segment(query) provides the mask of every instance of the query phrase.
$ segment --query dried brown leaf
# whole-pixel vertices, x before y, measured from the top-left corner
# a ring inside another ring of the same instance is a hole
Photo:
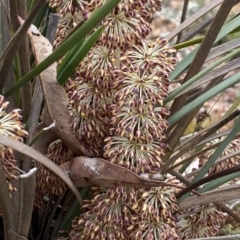
[[[146,187],[161,186],[166,185],[164,182],[152,180],[148,180],[141,178],[137,175],[130,171],[124,168],[117,165],[111,163],[103,159],[99,158],[76,157],[69,162],[64,163],[60,167],[70,178],[74,184],[78,187],[91,186],[99,186],[109,188],[119,185],[128,185],[142,187]]]
[[[57,63],[54,63],[48,68],[42,72],[39,76],[44,94],[46,105],[48,112],[50,118],[44,118],[44,124],[49,125],[55,122],[55,125],[52,129],[66,145],[76,153],[81,155],[90,156],[87,150],[83,148],[72,131],[70,124],[70,117],[67,106],[68,104],[68,99],[66,93],[64,89],[57,81],[57,74],[56,70],[57,66]],[[52,52],[52,46],[47,38],[41,35],[39,31],[32,25],[28,31],[32,47],[36,62],[36,65],[40,63],[48,57]]]
[[[240,184],[235,185],[223,188],[211,191],[211,192],[203,194],[200,196],[188,198],[184,200],[179,202],[179,206],[180,210],[182,210],[187,209],[192,207],[206,204],[216,202],[228,201],[232,200],[239,199],[240,193]]]

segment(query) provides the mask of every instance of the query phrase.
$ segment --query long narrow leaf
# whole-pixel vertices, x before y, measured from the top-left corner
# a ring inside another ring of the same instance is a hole
[[[216,180],[212,181],[209,183],[205,185],[201,188],[199,190],[200,193],[206,192],[211,190],[214,189],[215,189],[220,186],[227,183],[228,182],[238,177],[240,177],[240,172],[236,172],[238,173],[233,173],[223,177],[219,178]]]
[[[58,80],[59,84],[63,85],[68,78],[72,73],[74,70],[87,54],[96,42],[100,36],[102,31],[104,28],[105,27],[101,27],[97,29],[87,40],[77,52],[73,58],[68,63],[62,71],[57,80]]]
[[[220,45],[213,48],[211,50],[205,62],[209,61],[213,59],[234,49],[239,47],[240,45],[240,38],[237,38]]]
[[[240,72],[237,73],[209,90],[197,98],[193,101],[184,106],[183,108],[169,118],[168,117],[168,122],[172,125],[176,123],[177,121],[181,119],[197,107],[199,106],[216,95],[220,93],[226,89],[240,82]]]
[[[236,134],[240,131],[240,118],[238,118],[236,123],[233,129],[230,133],[226,138],[219,146],[206,163],[202,168],[200,172],[198,174],[193,181],[193,183],[199,180],[204,177],[207,173],[209,169],[214,163],[227,146],[234,138]]]
[[[185,21],[171,32],[167,37],[168,40],[170,40],[181,32],[196,21],[196,20],[200,18],[208,12],[210,11],[217,6],[223,2],[223,0],[214,0],[209,3],[209,4],[205,6],[200,10],[198,11]]]
[[[169,95],[165,100],[164,102],[165,104],[169,102],[175,98],[177,96],[183,94],[184,90],[192,84],[202,77],[207,73],[213,69],[218,66],[222,63],[229,60],[230,59],[234,56],[240,53],[240,49],[237,49],[232,52],[221,58],[217,61],[212,64],[197,74],[186,82],[180,86],[175,90],[169,94]]]
[[[116,0],[112,1],[108,1],[88,19],[88,21],[84,23],[80,29],[79,29],[53,52],[52,54],[37,66],[33,69],[16,83],[10,90],[5,93],[6,98],[7,97],[14,93],[17,90],[26,83],[35,77],[44,70],[67,53],[70,49],[80,41],[86,37],[104,18],[108,13],[110,13],[113,8],[117,6],[117,4],[122,0]]]
[[[197,52],[198,48],[198,47],[195,49],[179,63],[177,65],[174,71],[171,73],[170,78],[172,80],[174,79],[180,74],[190,65],[194,58]],[[240,26],[240,16],[239,16],[235,18],[234,19],[223,26],[217,38],[216,39],[215,43],[217,42],[225,36],[235,29]]]
[[[70,60],[73,58],[76,53],[82,46],[84,42],[84,39],[80,40],[82,41],[78,41],[80,42],[76,44],[66,55],[63,60],[60,64],[57,69],[57,73],[58,77],[60,75],[62,71]]]
[[[181,92],[180,93],[178,96],[180,96],[197,88],[202,86],[202,85],[219,77],[225,76],[226,74],[239,68],[240,66],[240,58],[238,58],[226,63],[222,66],[213,70],[203,77],[198,80],[193,84],[188,87]],[[233,108],[236,109],[236,108],[237,107]]]
[[[78,190],[67,175],[61,170],[59,166],[58,166],[52,161],[39,152],[23,143],[20,142],[2,134],[1,133],[0,140],[0,144],[9,147],[18,151],[36,160],[46,167],[63,181],[64,181],[67,186],[71,189],[79,201],[80,204],[82,204],[82,200],[81,196],[78,191]]]

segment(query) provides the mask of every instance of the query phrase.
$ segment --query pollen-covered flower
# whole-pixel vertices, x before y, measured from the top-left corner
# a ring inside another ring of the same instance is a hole
[[[158,103],[161,107],[163,104],[163,100],[168,96],[168,92],[169,80],[156,73],[152,73],[150,74],[145,71],[142,72],[136,71],[133,72],[127,73],[123,80],[122,81],[118,91],[116,92],[115,97],[117,101],[122,101],[126,99],[126,97],[132,97],[133,99],[132,101],[137,98],[139,101],[143,101],[143,104],[149,105],[150,102],[152,106],[157,104]],[[130,100],[129,104],[133,104]]]
[[[7,114],[6,110],[10,102],[4,101],[4,97],[0,95],[0,134],[11,137],[12,138],[21,142],[23,142],[23,138],[27,136],[28,132],[24,130],[24,125],[21,121],[22,117],[20,114],[21,109],[15,109],[8,113]],[[10,191],[13,191],[17,189],[12,185],[11,181],[17,179],[20,173],[20,172],[17,166],[17,162],[15,159],[14,152],[11,148],[0,145],[0,156],[3,164],[3,168],[5,172],[6,177]]]
[[[90,200],[86,200],[82,208],[83,208],[84,213],[83,213],[73,221],[71,233],[72,239],[93,239],[100,240],[104,239],[109,240],[124,240],[128,239],[128,237],[126,229],[134,222],[134,218],[132,216],[131,206],[137,201],[137,197],[133,187],[121,186],[121,187],[117,187],[108,190],[104,189],[95,193],[93,193],[94,197]]]
[[[114,104],[110,107],[113,116],[111,120],[111,124],[115,126],[116,130],[115,134],[129,137],[130,140],[135,136],[140,140],[144,141],[149,142],[154,139],[161,140],[165,138],[163,133],[169,126],[168,122],[166,121],[165,117],[169,115],[169,110],[165,108],[161,107],[153,107],[152,101],[144,101],[143,98],[136,98],[128,100],[128,98],[121,107],[121,100],[119,104]]]
[[[57,46],[60,44],[71,31],[78,23],[86,21],[87,17],[88,16],[82,15],[84,14],[80,11],[77,10],[73,11],[66,11],[64,15],[60,17],[60,21],[57,29],[55,41],[54,45]]]
[[[6,111],[5,111],[9,104],[9,102],[4,101],[4,97],[0,95],[0,134],[7,135],[5,136],[10,136],[16,140],[21,141],[23,141],[23,137],[26,137],[27,135],[27,131],[24,130],[24,125],[21,121],[22,117],[20,114],[21,110],[19,109],[15,109],[10,112],[11,113],[6,113]]]
[[[156,168],[160,169],[161,159],[164,154],[167,147],[162,141],[165,137],[164,133],[169,125],[165,119],[163,113],[168,114],[168,110],[160,107],[153,108],[151,104],[147,104],[141,99],[136,98],[121,106],[112,105],[111,108],[113,116],[111,120],[111,124],[116,127],[110,129],[110,136],[105,139],[104,156],[112,162],[132,170],[137,173],[148,172]]]
[[[178,210],[177,200],[175,196],[176,190],[173,186],[162,186],[162,187],[144,188],[139,189],[140,194],[138,196],[138,201],[134,208],[135,212],[136,213],[132,215],[135,217],[134,223],[127,229],[130,230],[130,240],[139,239],[146,240],[150,239],[154,240],[163,239],[173,239],[180,240],[180,239],[175,230],[176,224],[176,218],[174,215]],[[180,183],[174,178],[169,178],[165,180],[166,183],[170,183],[178,185]]]
[[[90,78],[86,79],[79,77],[73,81],[68,83],[67,89],[69,101],[69,110],[71,118],[71,126],[74,132],[76,133],[79,140],[84,146],[88,147],[89,151],[93,152],[95,156],[99,156],[102,150],[104,137],[108,134],[109,125],[108,121],[110,113],[108,109],[110,104],[112,104],[111,93],[108,89],[101,88],[104,84],[99,83],[96,78]],[[104,79],[99,77],[104,83]]]
[[[161,4],[162,0],[140,0],[136,1],[130,0],[123,0],[118,4],[117,8],[119,11],[123,11],[127,14],[133,11],[137,11],[140,15],[142,17],[150,23],[151,22],[152,22],[154,15],[156,11],[161,11]],[[89,4],[89,8],[91,9],[95,9],[98,8],[104,4],[108,0],[101,0],[95,1],[97,0],[91,0]]]
[[[148,71],[149,73],[153,73],[154,72],[161,76],[165,78],[169,78],[169,73],[173,70],[176,63],[177,63],[177,59],[172,54],[176,52],[176,50],[170,47],[167,43],[168,43],[166,39],[159,38],[154,42],[148,42],[145,40],[141,40],[141,41],[138,45],[134,45],[132,49],[127,50],[124,54],[129,62],[130,63],[135,67],[137,67],[141,70]]]
[[[221,226],[224,221],[225,218],[222,212],[218,211],[214,206],[210,205],[200,205],[202,206],[195,207],[188,210],[184,210],[181,214],[179,213],[178,217],[177,228],[177,232],[181,238],[181,239],[198,238],[204,238],[216,235],[220,229]]]
[[[178,210],[177,200],[175,196],[175,195],[178,189],[175,188],[171,186],[163,186],[159,187],[154,187],[146,189],[147,190],[143,189],[142,195],[139,199],[139,203],[142,207],[141,208],[143,212],[148,211],[150,214],[150,208],[154,208],[158,209],[159,213],[163,219],[167,221],[170,217],[171,220],[174,212],[175,214]],[[179,181],[174,177],[170,177],[165,180],[164,183],[168,183],[177,185],[181,185]]]
[[[169,125],[165,118],[169,115],[169,110],[163,107],[163,100],[168,96],[169,74],[173,69],[176,62],[175,58],[170,55],[175,51],[168,46],[166,40],[159,39],[154,43],[147,43],[143,41],[138,45],[134,46],[121,56],[120,63],[122,74],[119,78],[116,78],[116,83],[115,103],[110,108],[112,116],[111,121],[112,128],[110,132],[110,136],[105,139],[106,144],[104,149],[106,157],[112,162],[128,168],[136,172],[148,172],[156,167],[160,168],[161,159],[167,146],[161,142],[165,137],[165,132]]]
[[[113,76],[115,71],[120,69],[120,63],[121,51],[119,48],[115,49],[112,49],[107,47],[103,45],[96,45],[88,54],[80,64],[78,68],[78,71],[81,76],[92,77],[96,82],[100,84],[101,82],[101,87],[106,87],[110,88],[111,87],[110,83],[113,82],[112,76]]]
[[[141,16],[149,22],[151,23],[152,22],[154,18],[154,13],[155,15],[156,11],[161,11],[161,6],[162,0],[144,0],[140,1],[136,1],[138,2],[132,1],[136,4],[138,3],[138,9]]]
[[[40,163],[36,162],[36,164],[38,169],[37,174],[37,187],[42,190],[43,193],[54,193],[52,194],[58,195],[62,193],[66,188],[66,187],[65,183],[46,168],[42,165]],[[56,164],[59,165],[71,160],[74,156],[73,152],[66,146],[63,144],[61,140],[57,140],[55,141],[49,145],[46,156]]]
[[[68,11],[72,11],[79,10],[83,12],[86,11],[87,6],[89,1],[87,0],[48,0],[49,4],[49,6],[53,8],[57,7],[57,11],[60,11],[60,13],[64,13],[63,14]]]
[[[165,137],[165,132],[169,125],[165,118],[169,113],[168,109],[161,107],[157,107],[157,104],[161,106],[165,97],[167,96],[167,88],[161,85],[163,80],[154,74],[149,75],[146,71],[141,74],[133,72],[128,74],[127,75],[119,86],[119,90],[116,92],[115,97],[117,103],[110,106],[112,116],[111,120],[112,128],[110,134],[110,136],[105,139],[106,144],[104,149],[105,151],[105,156],[113,162],[130,169],[138,173],[143,172],[148,172],[156,167],[160,168],[161,158],[163,156],[167,146],[161,142]]]
[[[143,219],[138,222],[138,226],[135,231],[131,231],[130,235],[129,236],[129,240],[137,240],[135,239],[142,240],[179,240],[181,239],[178,235],[175,230],[175,226],[176,225],[167,223],[159,216],[158,216],[159,212],[158,212],[157,208],[152,210],[153,211],[151,215],[144,215],[145,219]],[[155,216],[159,217],[157,218]]]
[[[175,213],[178,211],[175,195],[177,191],[173,186],[166,186],[151,188],[142,188],[126,186],[120,186],[110,189],[105,189],[93,188],[91,193],[94,197],[90,200],[85,200],[82,207],[83,213],[76,217],[72,223],[72,228],[70,232],[71,239],[95,239],[100,240],[104,239],[111,240],[133,240],[137,239],[146,240],[150,239],[154,240],[165,239],[180,239],[175,231],[176,223]],[[174,178],[167,178],[164,182],[174,185],[178,185],[180,183]]]
[[[104,156],[108,159],[113,163],[129,169],[138,174],[145,173],[152,171],[161,167],[161,156],[164,155],[164,151],[167,146],[159,141],[152,141],[148,143],[143,141],[133,140],[129,140],[127,137],[115,136],[111,137],[105,139],[108,141],[104,148],[105,152]]]
[[[119,47],[124,50],[139,42],[141,38],[145,38],[151,29],[148,22],[143,19],[137,11],[122,11],[117,7],[104,19],[102,24],[105,28],[98,42],[100,44],[108,47],[114,49]]]

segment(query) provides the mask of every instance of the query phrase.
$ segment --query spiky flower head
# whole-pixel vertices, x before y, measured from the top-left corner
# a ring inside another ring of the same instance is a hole
[[[225,217],[223,213],[217,210],[214,206],[206,204],[207,205],[203,205],[192,208],[188,210],[184,210],[183,212],[178,214],[177,231],[177,232],[181,238],[181,239],[198,238],[204,238],[216,235],[220,229],[220,228],[224,221]]]
[[[126,186],[120,186],[109,189],[92,188],[93,199],[84,201],[83,208],[83,213],[73,221],[70,233],[71,239],[87,239],[132,240],[139,239],[143,240],[154,239],[152,240],[165,239],[179,239],[174,229],[176,219],[174,215],[178,208],[176,201],[175,194],[177,191],[174,186],[180,183],[174,178],[169,178],[164,181],[165,182],[173,185],[151,188],[141,188]]]
[[[49,4],[49,6],[53,8],[57,8],[57,11],[64,15],[65,15],[64,13],[71,11],[80,10],[82,12],[86,11],[88,4],[89,1],[87,0],[48,0]]]
[[[140,130],[128,137],[123,135],[121,137],[121,132],[117,130],[111,134],[116,135],[114,136],[105,138],[106,144],[104,148],[104,156],[108,159],[113,163],[117,164],[133,171],[138,174],[143,173],[147,173],[156,169],[160,169],[161,165],[161,158],[164,154],[167,147],[167,145],[163,143],[159,140],[155,140],[147,131],[144,136],[144,130],[142,134]]]
[[[133,45],[137,43],[149,33],[151,29],[150,26],[150,22],[149,14],[145,7],[152,1],[134,1],[122,0],[118,5],[102,22],[102,24],[105,28],[99,40],[99,44],[114,49],[119,47],[123,50],[125,50]],[[102,6],[107,0],[97,1],[94,0],[89,3],[89,8],[91,12],[96,9]]]
[[[12,138],[21,142],[23,142],[23,138],[27,136],[28,135],[27,131],[24,130],[24,124],[20,121],[22,120],[22,116],[20,114],[21,110],[19,109],[15,109],[8,113],[7,114],[6,110],[10,102],[4,101],[4,97],[0,95],[0,134],[11,137]],[[12,185],[11,181],[17,179],[20,173],[20,172],[17,166],[17,162],[14,155],[14,150],[8,147],[6,147],[2,145],[0,145],[0,157],[2,162],[9,188],[10,191],[13,191],[17,189]]]
[[[40,163],[36,162],[37,168],[38,168],[37,175],[37,186],[44,194],[51,193],[57,195],[61,194],[66,188],[66,187],[65,183],[56,176],[46,168],[42,165]],[[59,165],[71,160],[74,156],[74,154],[69,148],[65,146],[61,140],[57,140],[52,143],[48,147],[46,156],[56,164]]]
[[[138,200],[137,204],[133,208],[135,211],[134,218],[135,216],[134,224],[129,227],[131,240],[136,239],[146,240],[150,239],[154,240],[163,239],[180,239],[175,231],[176,221],[175,213],[178,211],[178,207],[177,202],[175,195],[178,190],[172,186],[160,186],[162,187],[144,188],[139,189]],[[168,183],[176,186],[180,185],[179,181],[172,177],[165,179],[164,183]]]
[[[156,168],[160,169],[161,159],[167,147],[168,146],[162,142],[165,137],[165,132],[169,125],[165,118],[169,115],[169,110],[163,107],[163,100],[168,96],[169,74],[176,62],[176,58],[171,58],[172,51],[168,51],[169,47],[162,47],[166,45],[166,41],[161,41],[161,44],[146,44],[142,41],[142,53],[139,46],[132,52],[129,50],[128,54],[122,56],[120,65],[123,75],[115,80],[119,83],[115,90],[115,104],[111,105],[110,109],[112,114],[111,123],[112,127],[110,132],[110,136],[105,139],[104,156],[111,161],[132,170],[137,173],[153,171]]]
[[[159,75],[165,78],[169,78],[169,73],[174,69],[174,65],[177,63],[177,59],[172,55],[177,51],[170,47],[167,40],[162,38],[157,38],[154,42],[150,42],[145,40],[141,40],[139,44],[133,46],[133,48],[128,50],[124,53],[126,61],[130,61],[131,65],[141,70],[147,71],[150,73],[154,72]]]
[[[76,9],[77,10],[72,11],[68,11],[64,12],[64,15],[61,15],[56,34],[54,45],[56,47],[60,44],[71,31],[73,28],[77,26],[77,24],[84,22],[87,20],[87,16],[84,15],[83,12]]]
[[[161,11],[161,4],[162,0],[140,0],[136,1],[132,0],[123,0],[118,4],[117,9],[117,10],[125,12],[127,14],[132,12],[135,11],[143,18],[150,23],[151,23],[154,17],[155,12],[157,11]],[[98,8],[104,4],[108,0],[91,0],[89,4],[89,8],[91,9],[95,9]]]
[[[137,196],[135,190],[131,187],[122,186],[120,187],[116,187],[112,189],[103,189],[93,192],[94,197],[90,200],[86,200],[83,206],[84,213],[82,214],[74,220],[72,226],[73,228],[71,232],[72,239],[94,239],[98,240],[102,239],[111,240],[123,240],[128,239],[126,230],[134,221],[132,214],[131,207],[137,200]]]
[[[99,40],[99,44],[104,45],[110,48],[114,49],[119,47],[124,50],[139,42],[141,38],[144,38],[150,33],[151,29],[148,22],[143,19],[138,12],[134,10],[132,11],[122,11],[116,7],[114,11],[107,16],[103,22],[103,26],[106,26]]]
[[[71,125],[73,130],[77,135],[80,142],[86,147],[96,156],[100,156],[102,150],[104,137],[108,134],[109,124],[108,122],[109,116],[108,106],[112,103],[111,98],[111,93],[109,89],[105,89],[98,85],[98,81],[95,82],[94,80],[90,78],[87,79],[80,77],[71,82],[68,82],[68,86],[66,86],[69,100],[69,110],[71,118]]]
[[[80,64],[77,70],[80,75],[85,77],[88,78],[92,78],[95,83],[100,87],[105,88],[110,88],[111,86],[109,83],[113,82],[114,79],[111,78],[114,76],[115,71],[120,69],[120,64],[121,56],[122,52],[120,48],[114,49],[108,48],[107,46],[101,45],[95,45],[95,46],[92,50],[91,49],[87,55]]]

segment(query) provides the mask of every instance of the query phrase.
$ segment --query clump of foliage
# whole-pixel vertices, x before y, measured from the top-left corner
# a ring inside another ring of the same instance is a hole
[[[10,0],[1,5],[1,30],[0,111],[0,212],[3,222],[1,233],[5,240],[22,239],[60,239],[71,240],[84,239],[131,240],[140,239],[144,240],[209,238],[223,234],[221,230],[231,218],[236,224],[240,219],[232,205],[233,200],[237,201],[239,170],[239,135],[240,123],[238,106],[239,102],[238,96],[221,120],[203,124],[211,115],[202,109],[205,102],[240,82],[239,66],[240,40],[236,38],[226,43],[220,42],[224,37],[239,30],[239,15],[225,21],[238,1],[214,0],[185,20],[188,1],[184,1],[181,24],[166,37],[148,40],[155,14],[162,9],[162,0],[114,0],[85,0],[39,1],[29,0],[19,3]],[[200,33],[206,26],[205,20],[195,31],[190,26],[213,9],[217,9],[206,33],[200,38],[181,41],[181,34],[189,31],[194,36]],[[177,52],[195,44],[199,45],[180,61]],[[196,160],[195,169],[187,171]]]

